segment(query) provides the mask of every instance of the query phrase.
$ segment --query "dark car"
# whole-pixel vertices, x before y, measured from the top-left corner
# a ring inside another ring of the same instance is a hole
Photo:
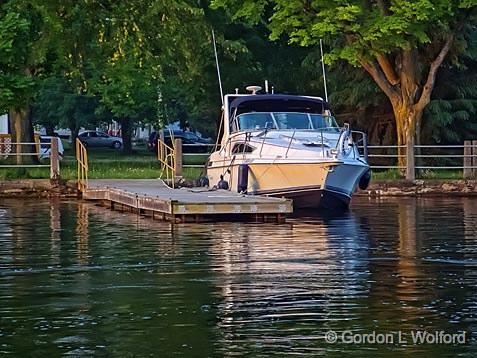
[[[174,130],[172,134],[175,139],[182,139],[183,147],[183,152],[190,153],[205,153],[210,152],[211,148],[208,144],[212,143],[210,138],[203,138],[194,133],[194,132],[178,130]],[[148,144],[148,148],[149,150],[157,153],[157,144],[159,137],[159,132],[152,132],[149,137]],[[167,145],[172,146],[171,133],[167,130],[164,131],[164,140]],[[188,146],[189,144],[193,144],[193,146]]]

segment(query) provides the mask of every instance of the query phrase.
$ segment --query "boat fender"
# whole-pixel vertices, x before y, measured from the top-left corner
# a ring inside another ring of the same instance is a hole
[[[361,177],[359,181],[359,188],[362,190],[366,190],[370,184],[372,173],[371,169],[368,169]]]
[[[218,183],[217,187],[220,189],[227,190],[229,189],[229,185],[227,181],[225,181],[223,175],[220,175],[220,181]]]
[[[247,192],[248,184],[248,180],[249,168],[248,164],[240,164],[238,169],[238,173],[237,192],[240,193],[245,193]]]
[[[198,186],[201,187],[209,187],[209,179],[205,176],[203,176],[199,178],[198,182]]]

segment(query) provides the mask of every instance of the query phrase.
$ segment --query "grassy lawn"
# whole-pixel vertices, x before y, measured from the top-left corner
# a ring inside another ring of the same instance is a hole
[[[454,180],[463,179],[463,170],[431,170],[427,169],[425,170],[418,170],[416,173],[416,179],[429,180],[439,180],[450,179]],[[372,176],[372,180],[395,180],[404,179],[405,175],[398,170],[394,169],[388,170],[373,170]]]
[[[134,148],[134,153],[131,155],[126,155],[117,150],[106,148],[88,148],[89,174],[89,178],[94,179],[150,179],[159,178],[161,173],[160,165],[155,154],[150,152],[143,145]],[[0,168],[0,180],[31,179],[45,179],[49,178],[49,168]],[[77,171],[76,159],[70,144],[65,141],[63,141],[65,151],[63,160],[60,163],[60,171],[62,179],[76,179]],[[184,156],[184,164],[189,164],[200,165],[204,164],[207,157],[206,155],[199,154],[190,156]],[[201,168],[183,168],[183,176],[187,179],[198,179],[202,170]],[[41,164],[48,164],[48,160],[47,162]]]

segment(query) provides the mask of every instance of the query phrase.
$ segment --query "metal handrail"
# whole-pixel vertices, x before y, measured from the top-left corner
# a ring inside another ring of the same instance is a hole
[[[0,155],[8,157],[8,156],[35,155],[40,157],[41,153],[40,148],[40,134],[34,134],[34,142],[12,142],[12,134],[0,134]],[[12,147],[15,146],[33,146],[33,144],[36,148],[36,152],[32,153],[20,153],[12,152]],[[8,167],[7,165],[2,167]],[[41,143],[44,144],[46,143]]]
[[[424,154],[414,154],[415,158],[429,159],[433,158],[438,159],[444,159],[455,160],[450,164],[454,165],[443,166],[437,163],[433,166],[429,165],[418,165],[414,169],[434,169],[439,170],[446,169],[451,170],[470,169],[472,170],[477,169],[474,165],[466,165],[462,166],[462,160],[469,158],[476,158],[476,154],[466,154],[462,153],[462,149],[467,148],[477,148],[477,145],[453,145],[414,145],[415,149],[419,148],[423,149]],[[368,151],[364,152],[366,138],[355,141],[355,146],[361,151],[360,156],[366,156],[371,160],[380,158],[389,160],[406,158],[405,154],[399,154],[397,150],[402,149],[407,150],[407,145],[367,145]],[[394,165],[370,165],[374,169],[404,169],[407,167],[396,164]],[[426,153],[425,149],[446,150],[450,150],[460,153],[440,154],[430,154]],[[208,155],[208,153],[183,153],[183,156],[187,156]],[[184,146],[197,147],[203,146],[206,147],[210,144],[184,144]],[[203,167],[203,165],[184,165],[184,167]],[[358,133],[364,136],[364,132],[352,131],[352,133]],[[379,149],[383,149],[384,154],[379,154]],[[380,164],[386,164],[384,162]]]
[[[215,144],[207,143],[192,143],[190,144],[182,144],[182,146],[193,147],[215,147]]]
[[[450,148],[461,149],[467,147],[473,148],[477,148],[477,145],[470,145],[466,146],[462,145],[414,145],[414,148],[430,148],[443,149]],[[370,149],[390,149],[405,148],[408,146],[404,145],[368,145],[369,150]]]
[[[406,148],[406,145],[368,145],[368,149],[393,149],[402,148]]]
[[[466,170],[475,171],[476,167],[475,162],[477,155],[464,151],[468,149],[475,153],[477,145],[473,144],[428,145],[428,144],[421,145],[413,145],[413,153],[417,149],[421,149],[422,153],[414,153],[414,157],[422,159],[425,163],[415,166],[414,169],[421,170],[464,170],[464,177]],[[370,158],[377,159],[381,158],[387,160],[392,159],[407,158],[406,154],[398,154],[398,149],[405,148],[404,152],[408,149],[405,145],[371,145],[367,147],[375,153],[369,155]],[[396,164],[394,165],[370,165],[374,169],[407,169],[403,165]],[[447,160],[447,162],[439,163],[440,162],[430,163],[425,161],[426,159]],[[392,154],[386,153],[386,149],[391,150]],[[382,154],[378,151],[381,149],[384,150]],[[431,153],[436,152],[436,154]]]
[[[88,161],[88,154],[87,149],[81,141],[77,137],[76,142],[76,149],[77,171],[77,184],[79,192],[84,192],[88,187],[88,172],[89,168]]]
[[[175,152],[175,148],[168,145],[162,140],[159,138],[157,143],[158,151],[158,159],[160,163],[161,167],[161,171],[160,178],[163,179],[164,173],[166,177],[166,181],[171,183],[171,187],[175,189],[175,175],[176,171]]]
[[[41,154],[40,148],[40,136],[37,134],[34,135],[34,142],[12,142],[12,138],[11,134],[0,134],[0,156],[2,159],[6,159],[9,157],[21,157],[36,156],[40,159]],[[49,164],[1,164],[0,168],[51,168],[51,157]],[[19,146],[35,146],[36,151],[32,152],[20,152],[12,151],[13,147],[17,147]],[[46,142],[42,144],[51,146],[51,143]]]
[[[0,168],[48,168],[51,166],[48,164],[24,164],[20,165],[14,164],[9,164],[7,165],[0,165]]]
[[[406,157],[406,155],[392,154],[368,154],[368,157],[385,158],[402,158]]]

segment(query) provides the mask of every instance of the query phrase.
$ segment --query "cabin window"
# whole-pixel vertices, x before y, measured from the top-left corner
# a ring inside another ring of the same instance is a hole
[[[238,118],[240,130],[244,130],[249,129],[256,130],[270,128],[276,128],[274,121],[270,113],[261,113],[257,112],[255,113],[249,113],[240,115]]]
[[[321,129],[334,130],[338,131],[338,126],[333,116],[327,116],[316,114],[312,114],[314,115],[310,115],[313,126],[316,129]]]
[[[235,144],[232,150],[232,153],[235,154],[246,153],[250,153],[254,151],[255,149],[255,148],[245,143],[238,143],[236,144]]]
[[[308,114],[300,113],[273,113],[274,116],[278,123],[278,127],[281,129],[313,129],[310,119]]]
[[[232,132],[240,130],[262,130],[267,129],[290,130],[320,130],[333,131],[338,132],[339,130],[335,120],[332,116],[328,116],[320,114],[291,112],[252,112],[242,114],[235,118],[232,124]]]

